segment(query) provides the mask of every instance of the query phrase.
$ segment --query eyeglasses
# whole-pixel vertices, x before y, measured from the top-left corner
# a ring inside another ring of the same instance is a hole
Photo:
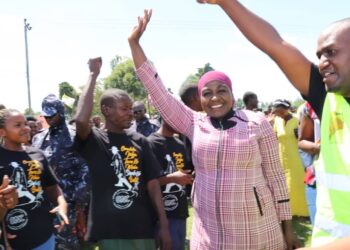
[[[136,110],[138,111],[133,111],[133,115],[134,113],[135,115],[139,113],[142,113],[144,111],[142,110]]]

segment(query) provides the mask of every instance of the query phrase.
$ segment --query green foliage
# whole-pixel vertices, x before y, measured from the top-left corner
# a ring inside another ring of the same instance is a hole
[[[199,68],[197,69],[197,73],[195,74],[198,78],[198,79],[206,73],[210,71],[212,71],[215,69],[209,64],[211,63],[206,63],[203,68]]]
[[[62,99],[62,97],[66,96],[74,99],[73,104],[74,105],[67,105],[65,102],[65,111],[66,115],[70,118],[72,118],[73,115],[77,104],[78,99],[78,95],[76,91],[72,85],[67,82],[61,82],[59,85],[59,99],[63,100]]]
[[[100,109],[100,98],[104,90],[104,86],[103,82],[99,81],[97,81],[95,87],[94,94],[93,105],[92,116],[99,115],[102,119],[103,117],[103,116]],[[80,86],[79,88],[80,92],[82,92],[85,86]],[[80,96],[78,94],[77,101],[78,102]]]
[[[117,55],[111,60],[110,64],[111,68],[111,70],[114,70],[117,65],[124,60],[123,59],[121,56]]]
[[[268,109],[269,107],[270,106],[271,106],[273,102],[259,102],[259,109],[260,107],[262,111],[264,111]]]
[[[304,246],[308,247],[311,245],[312,227],[309,217],[301,217],[293,216],[293,220],[292,221],[295,234],[299,240]]]
[[[235,102],[235,108],[238,109],[244,109],[245,107],[243,100],[240,98],[238,98]]]
[[[115,66],[110,76],[104,79],[104,89],[111,88],[117,88],[125,90],[134,100],[143,100],[147,97],[147,93],[140,82],[137,78],[134,68],[133,60],[129,59],[120,59],[120,61],[115,60],[112,64]]]
[[[199,77],[195,75],[191,74],[192,75],[189,75],[186,79],[183,84],[197,84],[199,80]]]
[[[296,107],[297,108],[306,101],[300,98],[299,98],[297,99],[292,102],[292,106]]]
[[[32,109],[28,108],[26,110],[25,108],[24,115],[35,115],[35,113]]]
[[[71,85],[67,82],[61,82],[59,85],[59,97],[61,100],[63,95],[64,95],[74,98],[76,98],[77,94],[77,93],[72,85]]]
[[[102,118],[103,116],[101,112],[100,105],[100,98],[104,90],[103,85],[103,83],[99,81],[96,84],[94,95],[94,102],[92,116],[97,115],[98,115]]]
[[[184,84],[193,83],[198,83],[199,80],[201,76],[210,71],[212,71],[215,69],[209,64],[211,63],[207,63],[201,68],[197,68],[197,72],[194,74],[189,75],[186,79],[184,83]]]

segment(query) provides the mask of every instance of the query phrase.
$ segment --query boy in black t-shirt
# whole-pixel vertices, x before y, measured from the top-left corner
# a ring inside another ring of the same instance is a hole
[[[163,120],[159,130],[151,135],[147,139],[151,142],[151,147],[162,168],[161,175],[162,175],[159,179],[162,189],[164,206],[166,211],[169,223],[169,229],[172,241],[172,249],[181,250],[185,250],[186,230],[186,219],[188,216],[188,206],[185,185],[192,184],[193,180],[186,156],[186,150],[182,141],[173,135],[177,132]]]
[[[108,89],[102,94],[100,102],[102,114],[105,118],[105,129],[92,128],[89,122],[93,105],[93,94],[96,82],[102,63],[101,58],[89,59],[90,76],[87,85],[80,97],[78,105],[76,118],[77,138],[76,148],[87,161],[89,166],[91,182],[91,191],[90,210],[87,236],[89,240],[97,241],[100,250],[133,249],[155,249],[153,229],[155,220],[154,213],[155,208],[160,222],[162,237],[162,249],[170,249],[170,236],[168,230],[168,224],[161,197],[161,193],[158,180],[160,167],[151,150],[149,143],[144,136],[137,133],[127,133],[126,129],[130,127],[133,118],[132,107],[132,100],[125,91],[117,89]]]

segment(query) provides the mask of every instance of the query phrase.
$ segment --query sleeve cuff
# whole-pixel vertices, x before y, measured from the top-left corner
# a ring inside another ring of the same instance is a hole
[[[290,220],[292,219],[291,209],[290,208],[290,204],[289,200],[280,200],[282,201],[277,201],[277,212],[280,223],[281,221]]]

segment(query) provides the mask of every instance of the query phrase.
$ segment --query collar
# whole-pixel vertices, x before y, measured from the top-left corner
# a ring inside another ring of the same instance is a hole
[[[140,121],[136,121],[136,124],[143,124],[147,122],[148,122],[148,118],[147,117],[143,117]]]
[[[213,126],[217,129],[221,129],[226,130],[235,126],[238,123],[235,121],[229,119],[234,118],[235,112],[233,109],[229,111],[223,118],[219,119],[211,117],[210,116],[210,120]]]

